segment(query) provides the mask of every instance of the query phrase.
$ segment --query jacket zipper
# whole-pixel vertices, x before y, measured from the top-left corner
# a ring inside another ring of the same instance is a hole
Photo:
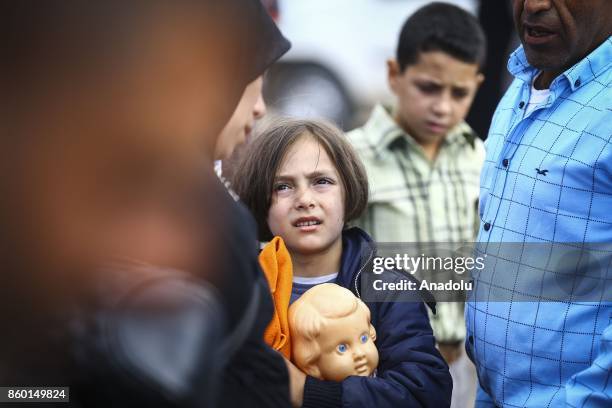
[[[369,263],[373,256],[375,252],[373,248],[370,247],[370,252],[368,256],[368,258],[365,262],[360,268],[355,276],[353,283],[354,287],[356,293],[358,298],[361,299],[361,297],[358,286],[357,282],[359,277],[363,270]]]

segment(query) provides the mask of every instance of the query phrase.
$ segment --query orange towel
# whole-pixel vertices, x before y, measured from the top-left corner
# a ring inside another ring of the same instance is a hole
[[[264,333],[264,338],[267,344],[284,355],[288,360],[290,357],[290,347],[288,317],[288,311],[292,288],[292,265],[290,255],[281,237],[276,236],[263,249],[260,253],[259,258],[259,262],[265,274],[271,290],[275,309],[273,317],[270,323]]]

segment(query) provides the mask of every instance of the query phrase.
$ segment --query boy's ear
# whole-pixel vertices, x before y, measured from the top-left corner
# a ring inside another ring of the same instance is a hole
[[[396,59],[387,59],[387,76],[389,86],[393,93],[397,95],[397,85],[398,87],[397,81],[398,77],[402,74],[398,63]]]

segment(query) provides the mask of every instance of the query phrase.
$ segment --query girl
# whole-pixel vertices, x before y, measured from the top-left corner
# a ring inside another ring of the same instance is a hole
[[[354,151],[337,128],[319,122],[299,120],[285,120],[275,123],[250,145],[234,177],[233,184],[237,193],[256,217],[261,241],[268,241],[274,236],[282,237],[290,254],[293,265],[292,301],[313,285],[329,282],[334,282],[349,289],[359,297],[360,274],[374,254],[375,247],[369,236],[359,228],[346,228],[347,223],[360,216],[367,204],[368,186],[365,171]],[[369,302],[364,299],[371,312],[373,324],[377,334],[376,343],[380,356],[376,377],[351,376],[341,382],[322,381],[305,375],[289,363],[293,404],[308,407],[346,407],[449,406],[452,386],[447,366],[436,349],[425,306],[422,302]]]

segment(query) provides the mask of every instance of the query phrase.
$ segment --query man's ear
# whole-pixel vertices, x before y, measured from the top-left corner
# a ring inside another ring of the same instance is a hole
[[[369,334],[372,341],[375,341],[376,339],[376,331],[373,325],[371,324],[370,323],[369,329],[370,333]]]
[[[397,85],[398,78],[401,74],[401,69],[400,71],[399,63],[394,59],[387,59],[387,77],[389,86],[393,93],[397,94],[398,83]]]
[[[314,364],[309,364],[308,366],[304,367],[304,372],[308,375],[315,378],[320,379],[322,380],[321,373],[318,367]]]
[[[476,77],[476,81],[477,87],[476,85],[476,90],[478,90],[481,85],[484,81],[485,77],[484,74],[480,73],[478,73]]]

